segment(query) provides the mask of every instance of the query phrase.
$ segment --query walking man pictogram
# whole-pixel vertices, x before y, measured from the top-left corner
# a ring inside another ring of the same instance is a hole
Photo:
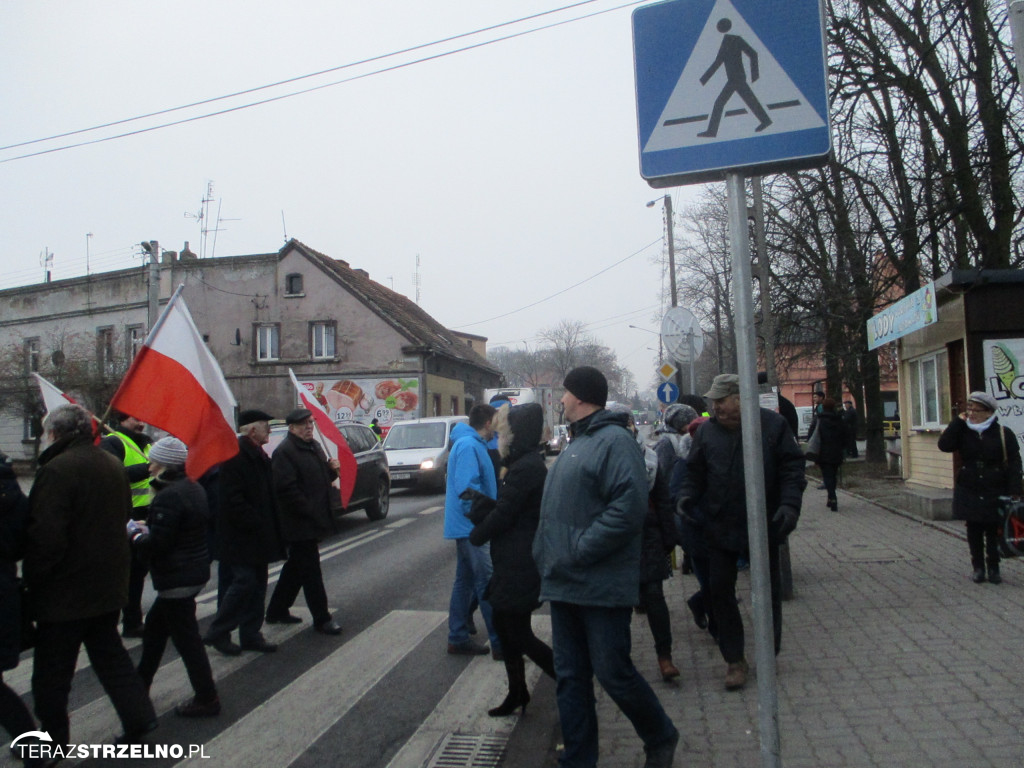
[[[750,87],[743,64],[743,53],[750,59],[750,83],[759,79],[758,54],[741,36],[728,34],[733,24],[728,18],[721,18],[716,27],[724,36],[715,60],[700,79],[700,84],[705,86],[720,66],[724,66],[727,78],[726,84],[715,101],[710,119],[706,130],[697,134],[701,137],[716,137],[725,106],[733,94],[738,94],[760,122],[754,132],[759,132],[771,125],[772,121]]]

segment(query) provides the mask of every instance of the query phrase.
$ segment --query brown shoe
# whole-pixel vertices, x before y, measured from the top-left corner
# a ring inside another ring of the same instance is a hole
[[[659,657],[658,662],[661,674],[664,681],[668,682],[680,676],[680,672],[676,666],[672,662],[671,657],[665,656],[667,657]]]
[[[726,690],[737,690],[742,688],[746,685],[749,668],[745,660],[728,664],[725,680],[725,686]]]

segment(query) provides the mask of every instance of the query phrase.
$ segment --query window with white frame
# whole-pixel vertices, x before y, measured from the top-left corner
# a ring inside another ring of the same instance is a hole
[[[335,336],[335,324],[332,322],[315,322],[310,324],[311,330],[311,357],[314,359],[334,359],[336,355]]]
[[[36,338],[25,339],[24,345],[25,363],[26,373],[38,372],[40,364],[40,340]]]
[[[126,330],[127,352],[129,361],[134,360],[145,340],[145,333],[142,325],[129,325]]]
[[[270,361],[279,359],[280,355],[279,350],[279,326],[276,324],[268,324],[256,326],[256,361]]]
[[[928,429],[938,429],[944,427],[950,418],[950,396],[948,359],[946,351],[908,361],[909,387],[909,396],[911,408],[911,426],[915,428]]]

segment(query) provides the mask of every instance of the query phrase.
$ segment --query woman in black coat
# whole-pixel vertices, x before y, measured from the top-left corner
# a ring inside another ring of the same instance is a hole
[[[815,428],[820,431],[820,448],[816,461],[820,468],[827,495],[827,507],[834,511],[838,510],[836,490],[839,467],[844,462],[847,437],[846,425],[836,410],[836,401],[832,398],[825,398],[821,405],[822,412],[818,414]]]
[[[148,691],[159,667],[168,639],[172,640],[182,659],[195,694],[194,700],[176,707],[176,714],[185,717],[210,717],[220,714],[220,704],[210,665],[198,628],[195,598],[211,576],[207,540],[209,514],[205,490],[183,473],[188,450],[178,438],[165,437],[153,444],[150,453],[151,488],[155,493],[148,511],[149,517],[145,524],[129,521],[128,530],[133,549],[148,557],[151,577],[157,596],[145,619],[142,653],[137,671]]]
[[[505,465],[505,474],[495,502],[479,494],[469,515],[475,524],[469,541],[478,547],[490,541],[493,571],[485,596],[492,606],[494,626],[501,643],[510,690],[502,704],[487,711],[490,716],[508,715],[521,706],[524,713],[530,698],[526,684],[524,654],[554,679],[553,654],[551,648],[533,634],[530,615],[538,606],[541,580],[531,551],[539,519],[541,499],[547,471],[542,452],[543,410],[539,403],[500,408],[493,421],[498,437],[498,449]]]
[[[21,609],[16,562],[22,558],[28,513],[28,503],[6,456],[0,453],[0,725],[12,739],[35,728],[35,724],[28,709],[18,694],[2,681],[2,672],[18,666],[21,649]]]
[[[999,535],[1002,518],[999,511],[999,496],[1019,496],[1022,492],[1022,464],[1018,440],[1010,429],[998,423],[995,399],[986,392],[971,392],[965,412],[953,419],[939,438],[938,447],[945,452],[958,452],[961,464],[954,487],[953,518],[965,521],[975,584],[986,580],[986,559],[988,568],[988,582],[998,585],[1002,581],[999,569]]]

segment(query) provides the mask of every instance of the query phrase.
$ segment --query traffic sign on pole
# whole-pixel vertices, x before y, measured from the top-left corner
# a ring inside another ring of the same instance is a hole
[[[824,165],[831,151],[823,19],[820,0],[791,0],[769,3],[762,0],[669,0],[636,9],[633,13],[634,59],[641,174],[652,187],[663,187],[723,179],[729,171],[752,175]]]
[[[671,404],[677,401],[679,394],[679,387],[672,382],[666,381],[659,385],[657,389],[657,394],[659,401],[665,404]]]

